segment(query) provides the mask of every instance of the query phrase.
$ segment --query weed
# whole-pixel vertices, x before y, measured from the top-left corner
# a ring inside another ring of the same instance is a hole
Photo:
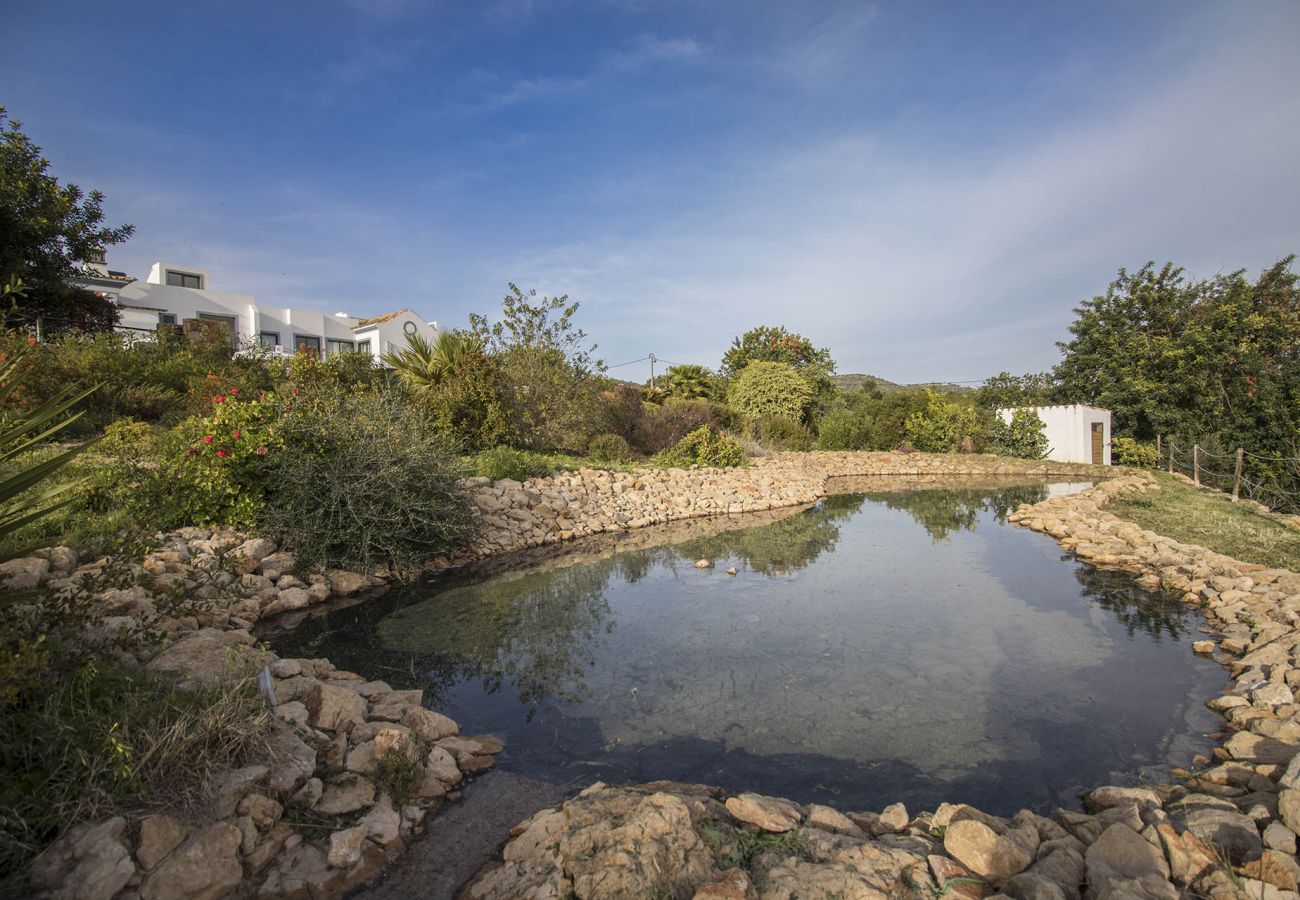
[[[412,799],[422,780],[423,772],[421,761],[429,750],[424,742],[417,737],[413,737],[409,746],[393,746],[386,749],[376,762],[376,782],[381,791],[388,793],[395,807],[400,809]]]

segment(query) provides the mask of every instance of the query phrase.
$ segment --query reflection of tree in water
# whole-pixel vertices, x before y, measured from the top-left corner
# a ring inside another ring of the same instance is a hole
[[[409,653],[412,665],[445,676],[446,680],[480,678],[489,691],[497,691],[505,681],[514,685],[522,702],[534,707],[549,697],[572,703],[586,696],[585,670],[595,662],[589,643],[613,628],[605,592],[610,578],[621,571],[624,560],[617,556],[587,565],[508,575],[477,584],[453,588],[420,603],[400,609],[378,624],[377,632],[386,650]]]
[[[686,559],[739,557],[752,570],[765,575],[783,575],[807,567],[822,554],[834,548],[840,537],[838,523],[847,519],[859,510],[865,498],[862,494],[830,496],[815,507],[768,525],[734,531],[681,543],[674,548]]]
[[[1123,625],[1131,637],[1140,631],[1158,642],[1164,635],[1177,642],[1192,629],[1191,612],[1181,601],[1162,592],[1148,591],[1137,584],[1132,576],[1125,573],[1101,570],[1089,565],[1081,565],[1076,568],[1076,577],[1083,586],[1087,597],[1112,615]]]
[[[1021,504],[1042,502],[1047,496],[1047,486],[1042,484],[1023,484],[999,487],[989,490],[954,490],[934,489],[898,492],[883,492],[867,493],[866,498],[886,504],[889,508],[907,511],[927,531],[935,542],[946,540],[952,532],[959,530],[975,531],[980,512],[992,512],[999,523],[1005,523],[1007,516]]]

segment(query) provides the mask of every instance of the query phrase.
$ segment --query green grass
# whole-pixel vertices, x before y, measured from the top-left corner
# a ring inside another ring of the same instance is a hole
[[[1257,512],[1242,503],[1233,504],[1229,495],[1207,488],[1197,488],[1160,472],[1157,476],[1160,490],[1141,494],[1129,494],[1112,500],[1106,508],[1115,515],[1135,523],[1144,528],[1181,541],[1200,545],[1243,562],[1300,572],[1300,530]]]
[[[575,471],[581,468],[593,468],[620,471],[630,471],[638,464],[634,462],[624,463],[599,462],[590,458],[560,453],[548,453],[503,447],[499,447],[461,458],[467,475],[485,477],[495,480],[507,478],[521,481],[531,478],[545,477],[556,472]]]

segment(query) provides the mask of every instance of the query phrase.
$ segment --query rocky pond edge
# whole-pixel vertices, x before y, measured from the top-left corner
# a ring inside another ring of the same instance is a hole
[[[1025,811],[1007,821],[958,805],[912,816],[897,803],[878,813],[850,812],[697,785],[594,786],[516,826],[502,853],[461,892],[470,898],[613,897],[932,897],[936,896],[1083,897],[1297,897],[1296,832],[1300,830],[1300,726],[1292,686],[1300,681],[1300,574],[1253,566],[1142,530],[1102,509],[1118,493],[1158,489],[1149,473],[981,456],[860,453],[778,454],[741,470],[580,471],[526,482],[469,480],[484,527],[478,542],[449,563],[694,517],[777,509],[815,502],[835,477],[1007,476],[1093,478],[1097,486],[1016,510],[1010,520],[1050,536],[1087,563],[1131,572],[1144,586],[1175,591],[1202,610],[1219,635],[1195,646],[1230,666],[1233,682],[1210,706],[1225,717],[1225,742],[1177,785],[1098,789],[1085,798],[1086,813],[1058,809],[1050,819]],[[268,541],[223,529],[181,529],[133,566],[138,584],[100,596],[110,628],[159,628],[168,641],[146,664],[202,684],[268,668],[277,704],[269,759],[222,776],[203,815],[110,819],[74,826],[34,862],[30,874],[45,896],[98,898],[337,897],[372,879],[420,830],[425,816],[456,796],[461,780],[489,767],[501,744],[490,736],[461,736],[455,722],[422,706],[422,695],[336,670],[327,660],[283,659],[258,646],[250,631],[258,620],[383,588],[388,576],[334,571],[299,577],[292,558]],[[0,567],[11,587],[66,584],[105,567],[105,559],[82,565],[68,548],[53,548]],[[376,763],[393,750],[419,759],[415,790],[400,809],[376,785]],[[288,807],[338,819],[328,838],[311,839],[285,817]],[[203,602],[196,612],[176,619],[157,613],[161,594],[181,590]]]

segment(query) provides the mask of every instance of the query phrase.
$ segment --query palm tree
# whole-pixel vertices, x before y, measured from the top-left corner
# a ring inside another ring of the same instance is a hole
[[[663,389],[669,397],[681,399],[716,399],[719,394],[718,380],[711,370],[703,366],[690,364],[670,366],[665,373],[662,384]]]
[[[416,394],[425,394],[437,388],[444,380],[468,355],[479,352],[481,346],[476,339],[467,335],[451,331],[442,331],[433,341],[417,333],[406,335],[407,346],[398,352],[387,352],[383,358],[384,362],[393,367],[404,383]]]

